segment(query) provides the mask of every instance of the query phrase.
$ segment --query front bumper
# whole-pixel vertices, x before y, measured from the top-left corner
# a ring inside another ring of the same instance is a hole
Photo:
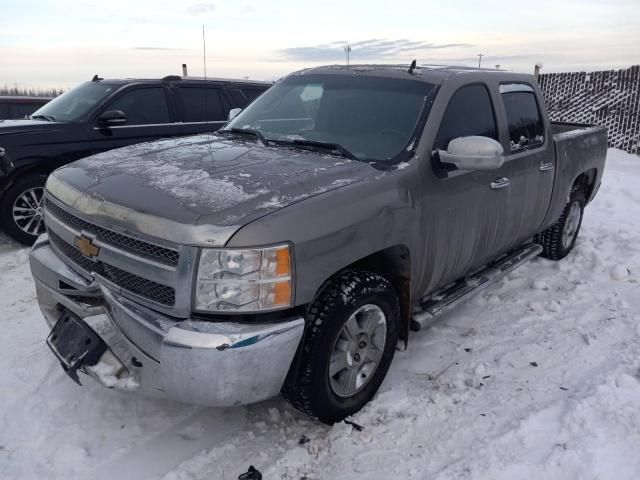
[[[47,236],[43,235],[38,240],[30,253],[30,265],[35,282],[39,306],[51,329],[66,307],[81,318],[94,329],[106,343],[109,348],[96,366],[84,369],[87,373],[108,387],[139,391],[148,394],[206,406],[231,406],[257,402],[278,395],[303,334],[304,320],[300,317],[288,318],[276,323],[244,324],[233,322],[215,322],[192,319],[178,320],[142,306],[109,289],[99,277],[90,282],[75,272],[56,255],[49,244]]]

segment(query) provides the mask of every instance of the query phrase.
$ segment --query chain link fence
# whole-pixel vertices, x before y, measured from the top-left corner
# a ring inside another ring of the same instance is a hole
[[[539,82],[551,120],[604,125],[608,128],[609,146],[621,149],[631,153],[640,153],[640,66],[633,66],[628,69],[590,72],[553,73],[539,75]]]

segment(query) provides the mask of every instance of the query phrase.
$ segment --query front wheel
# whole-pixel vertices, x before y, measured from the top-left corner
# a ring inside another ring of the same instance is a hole
[[[44,233],[45,229],[43,211],[43,195],[46,176],[40,173],[30,173],[17,178],[4,194],[0,203],[0,218],[2,226],[6,233],[17,241],[26,245],[32,245],[40,234]]]
[[[540,244],[543,248],[542,256],[551,260],[559,260],[567,256],[574,247],[581,227],[586,199],[583,189],[574,188],[571,193],[569,200],[557,222],[543,232],[535,236],[535,241]]]
[[[304,340],[283,388],[283,395],[297,409],[328,424],[339,421],[361,409],[376,393],[387,373],[396,349],[400,311],[397,295],[392,285],[382,276],[367,271],[346,271],[327,283],[309,309]]]

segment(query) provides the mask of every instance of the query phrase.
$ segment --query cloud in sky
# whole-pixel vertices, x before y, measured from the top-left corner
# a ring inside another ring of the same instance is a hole
[[[375,38],[354,42],[349,44],[352,50],[351,54],[359,60],[376,60],[392,58],[396,59],[423,54],[428,51],[452,48],[466,48],[474,46],[468,43],[451,43],[439,44],[405,39],[393,40]],[[283,60],[292,61],[332,61],[344,59],[344,48],[348,42],[344,41],[337,41],[329,43],[309,46],[291,47],[279,50],[278,54]]]
[[[180,3],[170,0],[109,0],[34,0],[38,7],[26,8],[24,0],[0,0],[2,4],[0,28],[1,85],[17,83],[24,86],[67,87],[91,77],[96,71],[111,78],[164,76],[169,73],[180,73],[182,63],[188,63],[191,73],[202,73],[202,25],[206,25],[207,59],[217,76],[276,79],[289,72],[315,65],[345,62],[344,45],[350,42],[352,63],[408,63],[415,58],[419,63],[478,65],[478,54],[484,54],[482,64],[529,73],[536,62],[544,62],[544,72],[618,68],[637,64],[640,57],[640,0],[537,0],[535,7],[519,15],[509,0],[462,0],[443,2],[426,2],[422,0],[321,0],[308,5],[298,0],[274,0],[261,5],[252,0],[190,0]]]
[[[211,2],[198,2],[191,5],[187,7],[186,12],[190,15],[196,16],[199,15],[212,12],[216,9],[215,5]]]

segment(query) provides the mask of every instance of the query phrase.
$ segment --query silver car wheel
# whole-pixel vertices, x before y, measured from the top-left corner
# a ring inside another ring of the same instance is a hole
[[[44,232],[45,228],[43,220],[43,187],[33,187],[26,190],[19,195],[14,202],[12,212],[14,223],[25,233],[36,236]]]
[[[564,226],[562,234],[562,244],[565,249],[569,249],[577,233],[580,224],[581,216],[581,207],[579,201],[574,201],[567,216]]]
[[[387,333],[387,319],[381,308],[373,304],[365,304],[352,313],[337,336],[330,359],[329,370],[330,385],[334,393],[340,397],[345,398],[351,397],[364,388],[372,378],[381,360],[385,345]]]

